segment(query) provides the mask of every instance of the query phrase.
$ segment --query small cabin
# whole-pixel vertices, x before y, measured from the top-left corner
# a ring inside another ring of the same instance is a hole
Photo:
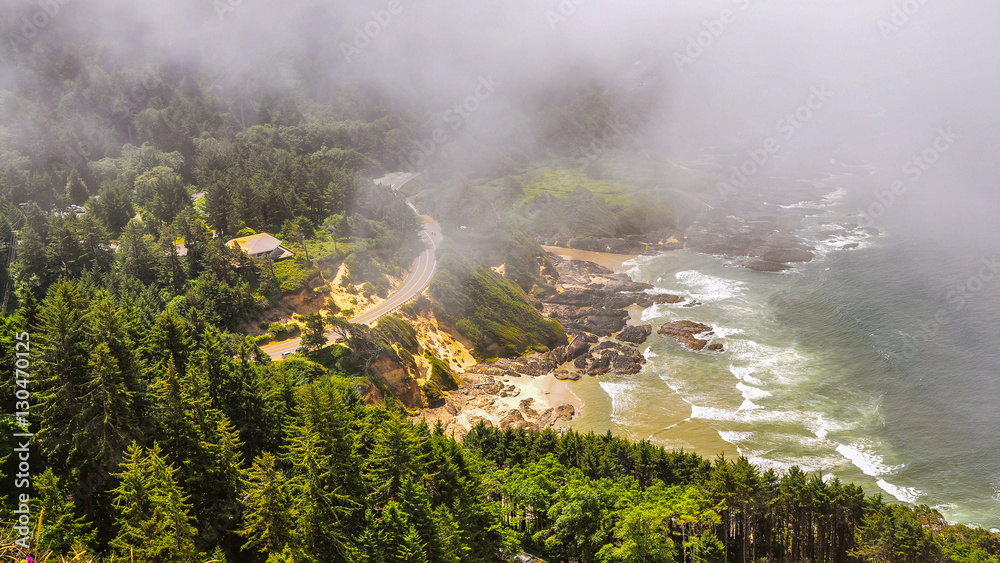
[[[266,233],[258,233],[258,234],[232,239],[226,243],[227,246],[239,249],[250,256],[255,258],[267,256],[276,261],[294,256],[293,252],[283,247],[280,240]]]

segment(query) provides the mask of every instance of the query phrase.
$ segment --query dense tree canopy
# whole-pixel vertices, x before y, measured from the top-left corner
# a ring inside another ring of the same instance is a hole
[[[251,562],[482,563],[506,560],[524,548],[555,561],[577,556],[582,562],[752,561],[997,562],[1000,539],[982,530],[948,525],[931,509],[891,505],[850,485],[791,470],[784,475],[760,471],[744,460],[713,460],[605,435],[474,427],[462,442],[416,420],[390,396],[366,402],[359,390],[382,389],[368,368],[378,359],[413,363],[416,331],[402,319],[386,319],[374,328],[348,324],[344,315],[308,316],[303,344],[311,356],[273,363],[245,328],[286,293],[313,291],[309,283],[344,266],[346,283],[365,284],[365,292],[383,295],[412,260],[420,221],[404,194],[372,183],[372,177],[411,167],[407,157],[439,112],[433,107],[395,107],[370,88],[319,72],[332,55],[320,48],[311,60],[274,63],[222,76],[144,52],[145,66],[117,61],[113,41],[89,27],[69,41],[47,29],[32,41],[3,44],[0,92],[0,212],[0,273],[5,309],[0,320],[0,372],[16,374],[15,334],[30,333],[32,462],[32,506],[35,561]],[[628,234],[677,223],[672,206],[639,200],[627,205],[609,205],[582,186],[555,197],[531,196],[514,173],[538,145],[517,145],[519,115],[497,138],[443,149],[427,174],[443,181],[417,199],[449,227],[464,228],[505,264],[505,275],[446,247],[431,290],[434,311],[474,343],[478,356],[488,358],[566,342],[563,328],[540,314],[529,297],[547,267],[537,243],[514,228],[542,236]],[[599,86],[560,83],[544,103],[543,150],[565,159],[596,136],[607,137],[616,110],[599,95]],[[0,442],[1,557],[13,556],[16,459],[9,439]],[[275,234],[297,254],[284,261],[251,257],[224,243],[238,234]],[[0,429],[9,437],[16,431],[16,382],[7,376],[0,384]],[[15,29],[39,4],[0,0],[5,29]],[[429,356],[434,393],[458,387],[448,365]],[[490,175],[493,186],[474,190],[463,171]],[[327,326],[345,337],[345,345],[324,346]],[[486,146],[503,158],[471,158]],[[263,84],[262,75],[285,76],[284,82]],[[59,25],[78,21],[67,10]]]

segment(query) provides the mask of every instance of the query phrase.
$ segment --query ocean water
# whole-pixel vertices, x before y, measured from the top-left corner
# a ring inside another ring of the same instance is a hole
[[[990,244],[945,244],[884,229],[879,235],[856,229],[842,236],[820,237],[816,260],[780,274],[759,273],[735,266],[726,258],[679,251],[626,264],[632,278],[653,284],[658,290],[693,297],[704,305],[688,309],[663,304],[634,312],[634,321],[653,324],[654,332],[646,344],[647,367],[635,377],[604,376],[582,380],[573,389],[586,404],[576,426],[582,430],[611,430],[635,439],[650,439],[665,446],[692,449],[706,456],[743,454],[760,467],[784,470],[791,466],[863,485],[869,493],[882,492],[886,497],[936,507],[950,520],[1000,529],[1000,330],[1000,275],[990,280],[983,261],[992,259]],[[870,191],[866,170],[831,164],[832,173],[813,181],[818,195],[804,202],[773,204],[774,209],[809,209],[798,234],[807,240],[830,228],[857,220],[851,214]],[[689,352],[655,331],[661,323],[684,318],[711,325],[727,350],[722,354]]]

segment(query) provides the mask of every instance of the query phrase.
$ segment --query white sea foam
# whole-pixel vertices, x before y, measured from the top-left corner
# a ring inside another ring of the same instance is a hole
[[[718,338],[725,338],[731,335],[735,335],[744,333],[744,329],[723,327],[713,325],[713,330],[715,334]]]
[[[747,385],[741,382],[736,385],[736,387],[742,394],[745,399],[750,400],[757,400],[771,396],[772,394],[765,390]]]
[[[796,203],[787,205],[779,205],[777,206],[783,209],[816,209],[824,207],[824,205],[820,203],[811,201],[801,201]]]
[[[753,385],[760,385],[760,379],[765,378],[770,383],[784,383],[797,380],[802,374],[800,367],[809,364],[809,359],[793,348],[780,348],[766,345],[747,339],[734,339],[729,341],[727,347],[732,358],[736,363],[729,368],[736,376]],[[734,365],[738,368],[742,364],[747,370],[734,370]],[[753,380],[743,377],[754,373]]]
[[[778,205],[778,207],[785,209],[824,209],[834,205],[848,193],[843,187],[838,187],[833,191],[828,193],[821,197],[819,201],[802,201],[788,205]],[[818,181],[817,185],[823,183]]]
[[[729,348],[734,359],[746,361],[759,361],[774,357],[782,353],[783,349],[759,343],[753,340],[745,339],[738,339],[731,342]]]
[[[742,442],[749,440],[753,437],[753,432],[725,431],[719,431],[718,433],[723,440],[732,444],[736,445]]]
[[[705,420],[710,420],[722,422],[751,423],[774,422],[803,424],[807,416],[802,413],[793,411],[773,411],[764,409],[744,410],[731,410],[714,407],[692,405],[692,413],[690,417]]]
[[[622,263],[622,271],[623,271],[632,278],[639,273],[639,269],[640,267],[649,263],[658,257],[654,255],[646,256],[645,254],[631,259],[627,260]]]
[[[653,304],[653,305],[642,310],[639,318],[644,322],[649,322],[654,320],[663,318],[674,319],[674,311],[671,311],[672,307],[666,304]]]
[[[752,367],[746,366],[742,366],[730,365],[729,368],[732,374],[739,379],[753,385],[761,386],[764,383],[759,379],[751,375],[754,371]]]
[[[900,501],[910,503],[914,503],[925,494],[917,489],[909,487],[898,486],[888,482],[883,479],[879,479],[876,484],[886,492]]]
[[[767,458],[760,455],[746,454],[741,454],[746,456],[749,462],[760,470],[765,471],[769,469],[774,471],[779,474],[784,474],[795,464]],[[803,464],[797,464],[801,466]]]
[[[634,382],[626,380],[603,380],[599,382],[601,387],[608,395],[611,399],[612,403],[612,411],[611,418],[614,423],[622,425],[629,425],[628,415],[634,411],[637,405],[634,391],[637,386]]]
[[[892,472],[895,468],[885,465],[883,457],[870,450],[870,446],[864,442],[858,442],[851,445],[838,444],[836,451],[849,460],[864,473],[872,477],[879,478]]]
[[[675,273],[676,279],[683,284],[690,296],[704,303],[716,302],[736,297],[742,294],[745,283],[739,281],[727,279],[691,270]]]
[[[842,187],[837,187],[835,190],[825,195],[821,199],[821,201],[832,204],[842,199],[848,193],[846,189]]]
[[[754,403],[749,399],[745,399],[741,405],[738,410],[741,411],[747,411],[756,410],[760,408],[759,406]]]
[[[852,248],[858,250],[864,249],[870,247],[872,243],[872,236],[867,232],[858,228],[853,230],[840,233],[816,240],[814,251],[817,255],[824,256],[828,254],[832,251],[842,251],[846,246],[853,245]],[[814,233],[829,230],[829,226],[817,226],[812,229]]]
[[[643,352],[643,356],[647,361],[651,359],[651,358],[658,357],[658,354],[657,354],[651,350],[651,347],[647,347]]]
[[[848,423],[829,420],[820,413],[815,420],[809,421],[806,425],[809,430],[813,432],[817,439],[823,441],[827,440],[830,431],[841,431],[850,429],[856,426],[856,423]]]

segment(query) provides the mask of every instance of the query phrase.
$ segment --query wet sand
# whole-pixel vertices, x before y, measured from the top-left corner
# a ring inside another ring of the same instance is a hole
[[[623,264],[628,261],[633,260],[642,255],[617,254],[588,251],[569,248],[550,246],[542,246],[543,249],[564,258],[575,260],[583,260],[593,262],[617,272],[623,270]]]
[[[722,439],[717,430],[704,421],[691,418],[691,406],[674,393],[657,393],[658,403],[652,404],[621,406],[617,408],[633,408],[644,413],[641,423],[628,426],[616,424],[612,398],[602,386],[602,382],[611,387],[618,383],[641,379],[644,384],[668,386],[647,366],[640,374],[633,376],[604,375],[595,377],[585,377],[577,381],[559,381],[550,376],[554,388],[559,388],[559,392],[552,391],[548,398],[548,405],[573,404],[577,412],[569,426],[578,431],[604,433],[609,429],[615,434],[634,440],[647,440],[671,449],[682,449],[712,458],[720,454],[730,458],[739,456],[736,446]],[[646,256],[605,253],[559,247],[543,246],[545,250],[564,258],[590,261],[618,272],[627,271],[626,263]],[[629,309],[630,315],[629,324],[641,324],[642,307],[633,306]],[[677,354],[691,353],[678,349]]]

